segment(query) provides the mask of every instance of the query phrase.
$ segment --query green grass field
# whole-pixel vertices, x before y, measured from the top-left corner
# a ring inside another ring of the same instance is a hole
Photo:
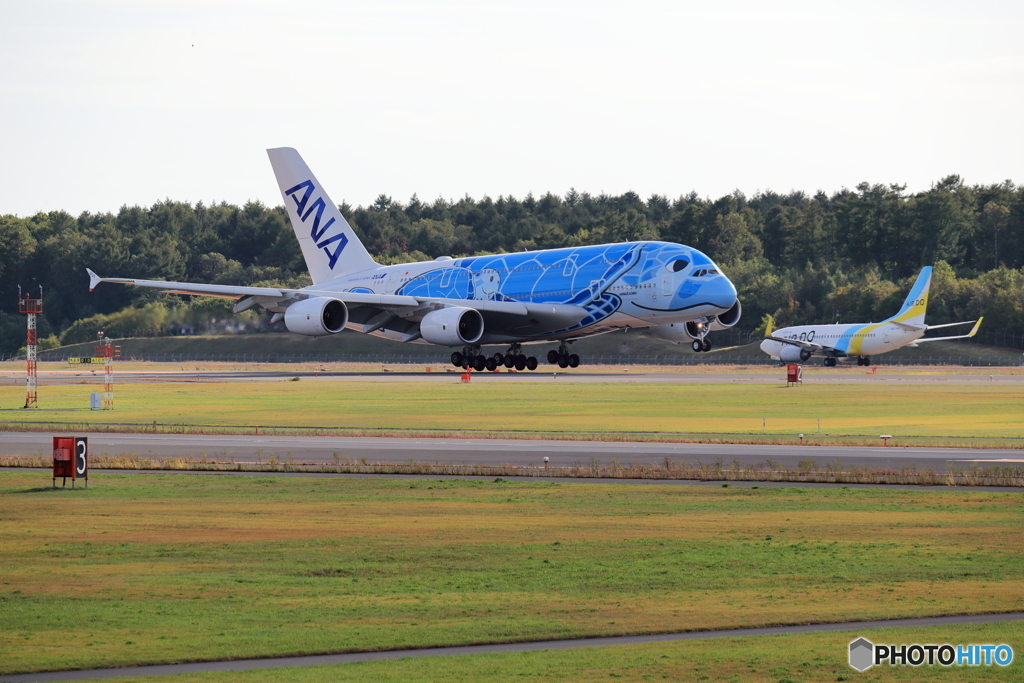
[[[0,523],[3,533],[3,574],[0,578],[0,674],[21,671],[701,629],[1024,610],[1024,495],[998,492],[784,489],[460,481],[96,474],[88,490],[52,489],[46,472],[0,471]],[[774,669],[831,671],[844,661],[845,651],[833,652],[833,635],[800,637],[822,649],[789,663],[766,656],[762,641],[650,646],[651,662],[630,651],[517,655],[510,666],[554,677],[574,660],[594,677],[608,666],[628,668],[632,677],[701,670],[744,677],[746,661],[782,680]],[[350,667],[370,678],[386,668],[395,679],[410,667],[427,679],[433,663],[419,662]],[[506,664],[464,662],[467,680]]]
[[[696,375],[693,383],[645,384],[560,383],[549,376],[530,382],[460,384],[454,375],[450,381],[418,382],[299,382],[126,384],[116,387],[114,412],[87,410],[88,393],[96,386],[57,385],[41,388],[40,410],[16,410],[24,401],[24,389],[18,385],[0,388],[0,426],[37,422],[185,425],[338,428],[370,430],[472,430],[540,434],[572,433],[761,434],[765,417],[768,434],[816,434],[819,417],[822,435],[859,435],[874,438],[883,433],[899,436],[1024,438],[1024,389],[1018,386],[870,385],[807,385],[800,387],[740,383],[700,385]]]

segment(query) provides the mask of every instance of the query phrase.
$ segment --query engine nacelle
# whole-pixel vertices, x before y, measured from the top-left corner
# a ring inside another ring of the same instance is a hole
[[[805,362],[812,356],[810,351],[794,345],[786,344],[780,351],[779,357],[782,362],[792,363],[801,362]]]
[[[731,328],[739,322],[742,314],[742,307],[738,298],[733,306],[726,312],[717,316],[709,325],[709,330],[716,331]]]
[[[336,299],[320,297],[303,300],[290,305],[285,311],[284,316],[285,327],[291,332],[309,336],[323,336],[337,333],[344,329],[348,321],[348,309],[344,302]]]
[[[689,321],[684,324],[684,327],[686,333],[691,340],[702,339],[709,329],[708,323],[695,321]]]
[[[656,326],[648,328],[649,333],[654,337],[658,339],[678,344],[687,343],[694,338],[687,330],[687,326],[691,323],[676,323]]]
[[[481,314],[475,309],[460,307],[447,307],[430,312],[424,316],[420,324],[420,332],[423,339],[434,344],[452,346],[470,345],[476,343],[482,337],[484,330],[484,322]]]

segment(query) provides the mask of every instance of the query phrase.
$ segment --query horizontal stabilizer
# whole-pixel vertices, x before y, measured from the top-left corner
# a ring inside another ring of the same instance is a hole
[[[98,284],[104,280],[93,271],[87,267],[87,273],[90,279],[89,290],[90,292],[93,291],[97,284]]]
[[[971,324],[976,322],[980,324],[980,320],[978,321],[967,321],[951,323],[944,324],[938,325],[927,325],[925,329],[936,329]]]
[[[965,335],[951,336],[944,337],[922,338],[917,340],[916,343],[930,342],[934,341],[962,339],[974,337],[978,331],[983,320],[983,316],[976,321],[976,323],[970,332]],[[956,323],[945,325],[934,326],[931,328],[938,327],[945,327],[962,324],[968,324],[968,322]]]

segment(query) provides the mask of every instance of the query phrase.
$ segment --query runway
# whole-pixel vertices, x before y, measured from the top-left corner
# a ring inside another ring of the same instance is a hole
[[[254,363],[244,369],[211,368],[207,363],[161,364],[150,368],[136,364],[129,366],[115,365],[116,383],[194,382],[207,383],[285,381],[296,377],[312,382],[460,382],[461,371],[441,365],[422,365],[413,370],[400,366],[370,371],[346,371],[328,368],[318,370],[313,362],[291,366],[280,364],[258,366]],[[725,371],[708,365],[662,372],[647,366],[570,370],[562,370],[554,366],[543,366],[535,372],[472,372],[472,382],[501,383],[520,382],[769,385],[787,383],[784,369],[769,366],[755,370]],[[803,375],[805,384],[848,385],[953,385],[1024,386],[1024,372],[1002,367],[992,369],[991,374],[979,368],[969,373],[952,373],[939,370],[909,370],[895,366],[885,366],[873,372],[862,368],[828,368],[805,366]],[[39,368],[39,385],[81,384],[102,386],[104,379],[103,367],[87,369],[62,367]],[[23,366],[0,366],[0,385],[24,386]]]
[[[881,628],[903,628],[1024,621],[1024,612],[1012,613],[950,616],[737,629],[578,639],[388,651],[206,662],[8,675],[0,675],[0,683],[36,683],[160,675],[207,673],[304,666],[319,666],[406,658],[443,657],[491,653],[511,653],[550,650],[559,650],[718,638],[829,632],[861,632]],[[836,656],[841,659],[846,655],[840,651]]]
[[[680,463],[760,464],[772,459],[787,468],[796,468],[801,461],[814,460],[820,467],[839,458],[843,466],[864,466],[899,469],[906,466],[944,471],[952,467],[1024,464],[1024,451],[1012,449],[976,449],[765,445],[493,439],[337,437],[139,434],[88,433],[90,454],[112,456],[131,453],[146,459],[202,458],[239,462],[266,462],[272,457],[280,461],[332,464],[339,460],[399,463],[412,461],[433,463],[532,466],[543,465],[546,456],[550,466],[599,465],[610,466],[615,458],[619,465],[663,463],[666,457]],[[48,455],[53,447],[51,432],[4,432],[0,434],[0,456]]]

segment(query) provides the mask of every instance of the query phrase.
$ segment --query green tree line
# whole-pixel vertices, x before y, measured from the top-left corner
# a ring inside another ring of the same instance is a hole
[[[737,285],[745,311],[742,326],[753,329],[771,314],[778,325],[808,322],[876,320],[893,313],[922,265],[937,265],[928,320],[937,324],[986,315],[989,329],[1024,332],[1024,188],[1011,183],[969,186],[958,176],[948,176],[925,191],[909,194],[904,186],[865,183],[830,194],[760,192],[748,197],[738,191],[714,200],[692,193],[678,197],[578,193],[472,198],[398,201],[381,194],[371,206],[340,206],[359,237],[382,264],[451,256],[541,249],[619,241],[658,239],[690,245],[710,255]],[[17,285],[35,293],[37,284],[45,288],[45,314],[40,322],[40,336],[82,334],[81,319],[112,315],[127,308],[145,312],[147,304],[161,303],[151,316],[124,313],[139,329],[226,313],[231,302],[185,302],[153,291],[106,285],[89,294],[86,266],[109,276],[246,285],[269,284],[300,286],[310,282],[283,206],[186,203],[167,200],[148,207],[124,206],[116,213],[84,213],[76,217],[59,210],[27,217],[0,215],[0,353],[24,344],[24,321],[16,313]],[[191,312],[167,312],[186,305]]]

